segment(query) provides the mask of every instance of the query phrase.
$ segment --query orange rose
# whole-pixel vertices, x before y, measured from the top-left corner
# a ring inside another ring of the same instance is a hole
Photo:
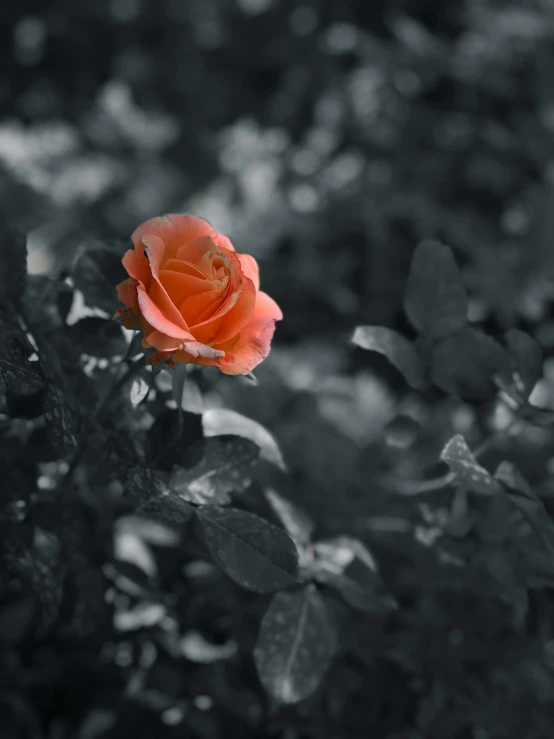
[[[246,254],[237,254],[229,239],[219,234],[204,220],[196,217],[171,214],[149,220],[137,228],[131,237],[135,248],[127,251],[122,262],[130,277],[117,286],[119,300],[129,308],[118,312],[127,328],[140,328],[144,334],[143,347],[157,350],[151,362],[167,358],[174,361],[216,366],[225,374],[236,375],[248,374],[268,355],[276,321],[282,319],[282,313],[275,301],[259,289],[258,265],[254,258]]]

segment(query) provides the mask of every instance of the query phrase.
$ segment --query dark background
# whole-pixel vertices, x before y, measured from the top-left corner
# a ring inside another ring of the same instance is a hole
[[[271,355],[258,372],[258,388],[210,375],[205,405],[230,407],[263,422],[276,436],[291,470],[283,491],[310,512],[324,534],[357,533],[377,549],[386,578],[405,609],[391,627],[361,614],[344,626],[343,654],[311,702],[281,712],[265,702],[249,657],[263,607],[223,579],[206,584],[200,574],[190,596],[194,613],[183,606],[183,621],[215,642],[240,641],[241,658],[200,667],[168,657],[150,677],[152,689],[167,699],[150,704],[123,698],[134,650],[148,649],[148,632],[129,638],[101,630],[75,646],[63,629],[44,646],[31,641],[17,658],[34,667],[19,691],[7,693],[4,737],[95,738],[105,737],[356,737],[466,739],[551,737],[554,655],[549,589],[531,591],[530,603],[504,597],[505,579],[487,570],[494,555],[472,552],[473,569],[461,576],[454,591],[431,545],[441,499],[427,509],[381,488],[378,475],[393,461],[406,476],[422,477],[452,433],[481,434],[484,409],[436,394],[423,398],[410,393],[386,360],[350,348],[349,334],[357,324],[379,324],[410,332],[401,307],[412,252],[421,239],[437,238],[452,246],[471,294],[470,317],[495,335],[515,326],[527,330],[542,344],[547,363],[533,398],[545,408],[554,406],[554,178],[554,4],[548,0],[358,0],[293,2],[286,0],[24,0],[0,4],[0,204],[4,225],[28,233],[29,272],[54,275],[68,268],[80,249],[93,243],[122,243],[142,221],[168,211],[199,214],[260,262],[263,287],[284,310]],[[544,430],[523,436],[508,452],[547,499],[554,493],[552,436]],[[167,554],[158,566],[172,584],[176,565]],[[411,423],[389,427],[399,412]],[[491,595],[490,576],[503,585]],[[187,706],[185,722],[173,705]]]

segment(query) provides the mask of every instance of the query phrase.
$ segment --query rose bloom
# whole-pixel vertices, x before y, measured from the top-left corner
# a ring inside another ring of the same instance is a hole
[[[256,260],[248,254],[237,254],[228,238],[218,233],[204,220],[196,217],[171,214],[149,220],[137,228],[131,237],[134,245],[123,257],[123,264],[130,277],[117,286],[119,300],[128,308],[117,312],[126,327],[143,330],[143,347],[157,350],[149,361],[156,362],[165,360],[215,366],[227,375],[247,375],[268,355],[276,321],[282,319],[282,313],[275,301],[259,289],[259,272]]]

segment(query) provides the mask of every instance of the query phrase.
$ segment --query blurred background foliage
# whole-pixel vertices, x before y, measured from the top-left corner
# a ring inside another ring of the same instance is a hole
[[[72,499],[66,509],[89,535],[85,581],[73,586],[95,594],[99,612],[81,638],[60,627],[44,641],[25,641],[26,631],[8,637],[19,649],[5,652],[0,674],[7,695],[0,704],[0,734],[7,739],[46,736],[50,739],[117,737],[381,737],[389,739],[551,738],[554,679],[553,606],[548,588],[524,591],[508,579],[500,542],[493,538],[467,549],[465,569],[453,565],[457,555],[436,544],[443,534],[444,497],[404,497],[382,482],[385,473],[416,480],[433,474],[443,444],[457,431],[474,444],[504,421],[489,404],[475,406],[431,391],[423,396],[411,392],[385,359],[349,347],[349,335],[357,324],[380,324],[410,333],[401,305],[411,257],[418,241],[435,237],[452,246],[470,291],[470,317],[494,335],[516,326],[535,336],[545,352],[544,374],[532,396],[544,408],[554,409],[554,4],[549,0],[342,0],[101,0],[86,2],[25,0],[0,4],[0,204],[3,227],[28,233],[28,266],[32,275],[65,273],[82,247],[108,242],[121,249],[138,223],[165,212],[188,212],[204,217],[260,262],[263,286],[284,309],[271,355],[258,371],[258,387],[205,372],[204,406],[231,408],[263,423],[276,436],[289,469],[289,477],[269,480],[314,517],[321,535],[354,534],[368,543],[401,607],[392,620],[337,610],[341,636],[340,654],[317,695],[296,707],[279,710],[264,698],[250,658],[264,604],[203,564],[177,558],[173,549],[157,549],[155,571],[170,592],[188,646],[169,646],[172,626],[155,647],[146,624],[123,626],[107,614],[100,566],[107,555],[99,529],[109,539],[110,524],[90,520]],[[20,408],[15,426],[2,414],[2,461],[11,491],[35,484],[47,491],[58,473],[45,439]],[[548,428],[527,428],[484,458],[488,467],[507,457],[516,462],[548,504],[554,493],[554,436]],[[83,489],[102,500],[104,480],[92,459]],[[31,308],[37,319],[48,298],[37,291]],[[153,420],[146,412],[132,421],[139,433]]]

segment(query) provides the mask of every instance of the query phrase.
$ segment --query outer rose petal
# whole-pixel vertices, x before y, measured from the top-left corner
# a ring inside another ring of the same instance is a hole
[[[146,247],[145,251],[154,280],[159,278],[159,272],[163,263],[166,250],[166,245],[162,238],[154,234],[145,233],[141,239],[142,244]]]
[[[176,338],[170,337],[156,329],[143,339],[143,345],[145,348],[152,347],[161,352],[170,352],[178,350],[182,344],[182,340]]]
[[[214,241],[219,248],[224,248],[232,252],[235,252],[235,249],[229,238],[221,234],[216,233],[215,236],[212,237]]]
[[[257,293],[256,304],[254,310],[254,319],[264,319],[271,318],[275,320],[281,320],[283,317],[282,311],[274,300],[270,296],[261,291]]]
[[[138,285],[138,300],[139,306],[142,316],[153,328],[170,337],[185,340],[183,339],[194,341],[195,339],[189,331],[174,323],[164,315],[156,303],[149,296],[143,286]]]
[[[154,282],[148,291],[148,295],[153,303],[157,306],[161,313],[171,322],[175,325],[186,331],[190,330],[186,322],[179,311],[173,303],[162,286],[158,282]]]
[[[176,363],[187,363],[205,366],[215,366],[219,367],[219,358],[209,358],[201,356],[202,355],[192,354],[184,350],[180,350],[171,355],[172,360]],[[162,359],[164,355],[160,355]]]
[[[225,351],[218,350],[195,341],[185,342],[168,336],[156,330],[151,333],[143,343],[149,347],[152,347],[163,353],[174,352],[180,350],[185,351],[194,357],[203,357],[212,359],[216,359],[225,356]]]
[[[139,256],[134,250],[130,249],[124,254],[122,261],[124,267],[131,278],[134,278],[148,287],[151,281],[151,273],[147,259],[143,253]]]
[[[275,328],[275,320],[271,319],[255,319],[245,328],[241,332],[237,342],[231,351],[227,352],[225,357],[219,360],[218,366],[221,372],[230,375],[243,375],[248,374],[260,363],[266,358],[269,353]]]
[[[138,283],[136,279],[132,278],[128,278],[116,286],[119,301],[123,303],[133,310],[138,307],[137,287]]]
[[[204,357],[210,359],[221,358],[225,356],[225,352],[206,345],[199,342],[185,342],[185,351],[195,357]]]
[[[145,234],[142,238],[142,242],[146,248],[146,254],[148,258],[154,282],[148,291],[148,295],[168,320],[188,331],[188,327],[180,312],[169,296],[160,279],[160,266],[163,260],[166,249],[164,242],[158,237],[152,234]]]
[[[254,283],[256,290],[259,290],[260,285],[259,272],[259,268],[256,259],[248,254],[237,254],[243,274],[247,277]]]
[[[161,217],[152,218],[144,223],[135,230],[131,237],[138,254],[143,248],[141,242],[144,234],[154,234],[163,240],[167,249],[166,258],[170,258],[175,255],[180,246],[202,236],[213,236],[215,232],[211,225],[203,219],[192,216],[173,214],[167,214]]]

